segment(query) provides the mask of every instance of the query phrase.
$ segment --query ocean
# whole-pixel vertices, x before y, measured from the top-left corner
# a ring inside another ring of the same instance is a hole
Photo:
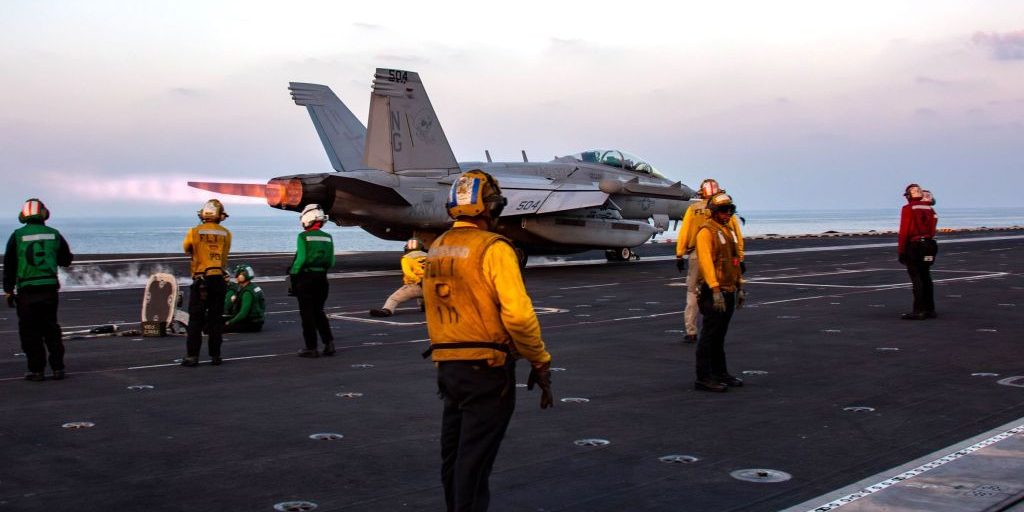
[[[182,253],[182,238],[188,229],[196,224],[195,214],[177,216],[121,218],[87,217],[55,218],[48,224],[60,230],[75,254],[148,253]],[[745,236],[819,234],[829,232],[852,233],[894,231],[898,229],[899,208],[887,209],[815,210],[751,210],[738,212],[745,220],[743,231]],[[232,252],[293,252],[299,227],[297,214],[289,212],[268,212],[264,214],[233,215],[223,223],[233,234]],[[1024,227],[1024,207],[1006,208],[937,208],[940,228]],[[380,240],[357,227],[339,227],[329,224],[325,229],[333,235],[337,251],[397,251],[402,249],[402,242]],[[0,224],[6,234],[19,227],[15,219],[9,219]],[[655,240],[674,239],[676,226],[673,222],[672,229]]]

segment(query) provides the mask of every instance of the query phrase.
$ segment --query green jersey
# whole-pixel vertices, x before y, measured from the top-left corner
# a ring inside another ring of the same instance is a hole
[[[300,232],[297,238],[297,248],[295,258],[288,274],[298,274],[304,272],[325,272],[331,269],[335,263],[334,245],[331,235],[318,229]]]

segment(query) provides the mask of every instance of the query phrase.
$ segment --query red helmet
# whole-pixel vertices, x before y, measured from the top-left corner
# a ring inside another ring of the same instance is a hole
[[[721,191],[720,187],[717,181],[711,178],[707,178],[702,181],[699,188],[701,197],[706,199],[711,197],[717,194]]]
[[[25,201],[18,218],[20,223],[26,223],[32,220],[46,221],[49,217],[49,211],[43,203],[38,198],[32,198]]]

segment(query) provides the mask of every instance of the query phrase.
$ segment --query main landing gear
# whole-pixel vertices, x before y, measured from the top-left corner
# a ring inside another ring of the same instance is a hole
[[[638,260],[641,258],[629,248],[623,247],[624,248],[610,249],[606,250],[605,254],[608,261],[621,261]]]

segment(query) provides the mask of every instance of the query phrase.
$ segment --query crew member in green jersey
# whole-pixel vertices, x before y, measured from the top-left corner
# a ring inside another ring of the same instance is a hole
[[[298,300],[305,348],[297,354],[301,357],[315,358],[320,355],[317,351],[317,334],[323,343],[322,355],[327,356],[336,354],[329,322],[324,311],[324,307],[329,291],[327,272],[335,263],[334,245],[331,235],[321,230],[328,217],[318,204],[309,204],[302,211],[300,221],[304,231],[298,234],[296,255],[289,271],[292,292]]]
[[[224,304],[224,332],[257,332],[262,329],[265,317],[265,298],[262,288],[251,282],[255,274],[252,266],[244,263],[235,267],[234,273],[237,282],[229,287]]]
[[[65,239],[56,229],[46,226],[45,222],[49,217],[49,211],[39,199],[33,198],[26,201],[18,218],[25,225],[13,232],[7,244],[4,256],[3,284],[7,305],[17,308],[20,342],[27,359],[28,371],[24,376],[27,381],[45,381],[44,371],[48,359],[55,381],[65,377],[64,352],[61,329],[57,321],[59,280],[57,266],[67,267],[71,264],[73,256]]]

